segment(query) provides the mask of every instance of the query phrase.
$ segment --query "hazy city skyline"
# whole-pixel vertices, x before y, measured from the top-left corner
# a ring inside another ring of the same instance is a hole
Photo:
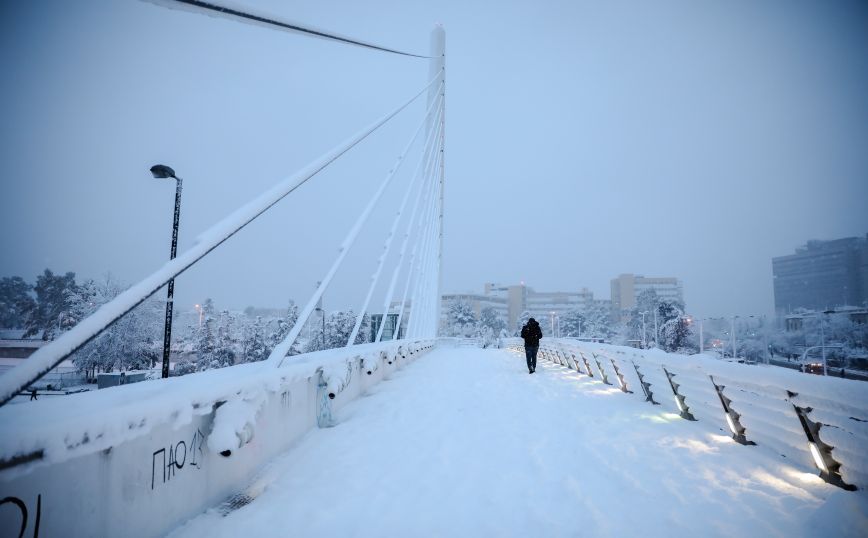
[[[868,10],[860,2],[654,3],[519,2],[493,4],[376,2],[294,5],[266,0],[240,3],[282,17],[425,55],[433,23],[443,23],[447,38],[447,146],[443,292],[480,291],[484,282],[525,283],[543,291],[589,288],[597,298],[609,298],[609,281],[621,273],[679,277],[689,311],[699,315],[774,312],[771,261],[812,240],[862,236],[868,231],[868,103]],[[184,181],[179,252],[212,224],[418,91],[426,82],[428,63],[137,2],[75,2],[35,2],[0,6],[4,73],[3,200],[0,276],[19,275],[32,282],[44,268],[95,278],[107,272],[132,284],[168,259],[173,185],[150,178],[148,167],[159,162],[173,166]],[[422,117],[422,101],[177,280],[176,300],[179,310],[210,297],[225,307],[283,306],[289,298],[303,304],[332,261],[344,235]],[[407,176],[387,194],[325,299],[326,307],[359,308]]]

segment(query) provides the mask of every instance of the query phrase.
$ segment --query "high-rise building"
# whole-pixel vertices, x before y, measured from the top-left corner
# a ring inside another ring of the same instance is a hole
[[[793,254],[772,258],[775,307],[777,314],[786,314],[798,308],[821,310],[847,305],[862,306],[868,301],[868,234],[864,237],[852,237],[826,241],[810,240]]]
[[[660,299],[669,302],[684,304],[683,293],[683,286],[680,280],[675,277],[645,277],[641,275],[627,274],[622,274],[611,280],[611,293],[612,315],[613,319],[624,319],[626,313],[635,306],[637,297],[645,290],[654,290]]]

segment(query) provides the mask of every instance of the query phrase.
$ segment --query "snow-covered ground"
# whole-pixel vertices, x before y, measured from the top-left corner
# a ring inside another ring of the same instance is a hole
[[[868,536],[868,494],[840,490],[762,446],[741,447],[710,422],[689,422],[577,372],[541,361],[536,374],[528,375],[523,357],[506,351],[469,348],[440,348],[402,370],[341,411],[336,427],[311,431],[296,447],[268,466],[243,494],[254,500],[232,511],[217,506],[177,529],[171,536],[541,536]]]

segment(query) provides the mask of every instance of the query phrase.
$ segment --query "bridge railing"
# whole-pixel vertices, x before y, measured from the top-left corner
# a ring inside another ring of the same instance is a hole
[[[564,366],[679,416],[683,419],[707,424],[730,435],[736,442],[773,451],[799,467],[818,470],[821,478],[834,485],[850,490],[868,488],[868,457],[864,448],[868,445],[868,385],[860,381],[810,375],[782,368],[724,362],[709,355],[679,355],[657,350],[644,350],[561,338],[541,340],[539,358]],[[504,341],[504,347],[523,354],[523,341],[517,338]]]
[[[0,498],[9,499],[0,511],[0,529],[27,529],[24,536],[31,536],[36,528],[45,536],[161,536],[188,517],[226,501],[228,509],[237,501],[256,494],[244,489],[261,466],[286,450],[314,427],[334,426],[337,411],[401,366],[433,348],[434,339],[366,344],[299,355],[278,368],[260,362],[159,381],[140,383],[77,395],[75,407],[62,398],[0,408],[0,423],[4,425],[0,443]]]

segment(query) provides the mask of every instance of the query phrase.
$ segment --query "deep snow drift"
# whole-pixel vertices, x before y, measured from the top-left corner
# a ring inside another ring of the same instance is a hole
[[[337,427],[312,431],[293,449],[267,467],[244,493],[254,500],[238,509],[217,506],[176,530],[172,536],[492,536],[641,535],[652,536],[868,536],[868,494],[847,492],[826,484],[804,467],[795,466],[769,448],[740,446],[710,422],[690,422],[576,372],[541,360],[537,373],[528,375],[523,357],[506,351],[469,348],[440,348],[402,370],[339,413]]]

